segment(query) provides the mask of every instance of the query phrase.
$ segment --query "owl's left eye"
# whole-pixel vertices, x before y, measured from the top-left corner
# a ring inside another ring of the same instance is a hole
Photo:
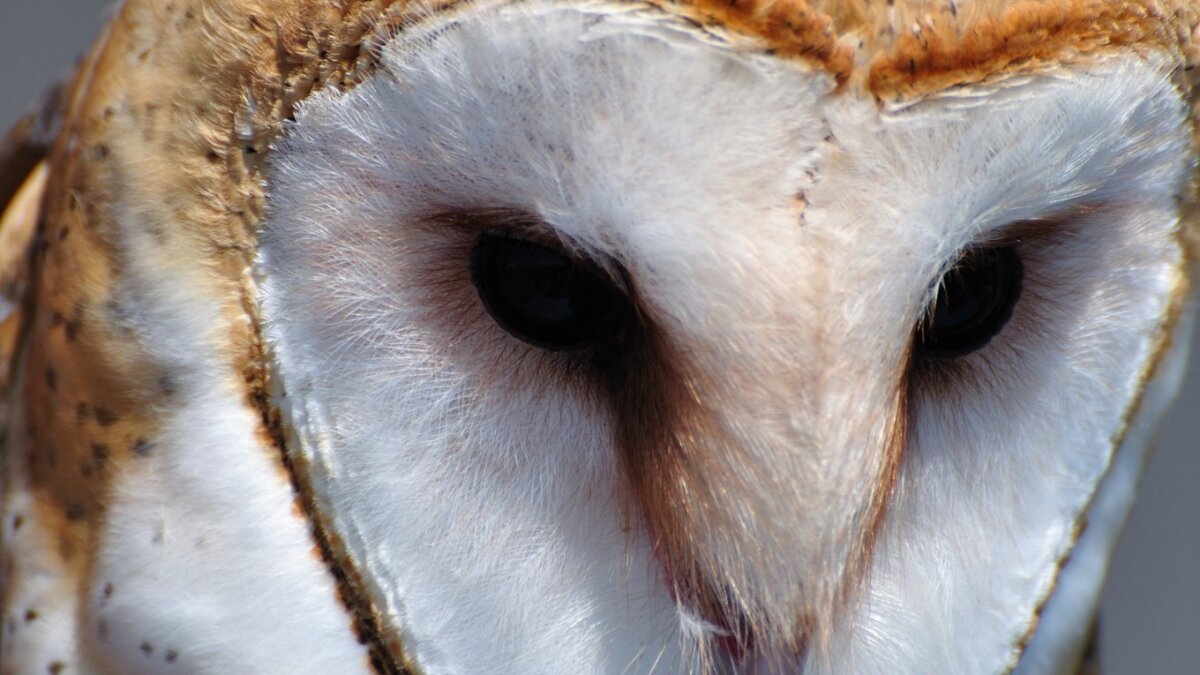
[[[472,280],[485,307],[498,324],[512,335],[532,345],[555,351],[581,350],[617,339],[623,332],[631,314],[626,296],[614,284],[608,274],[593,262],[577,259],[555,249],[510,235],[484,232],[471,253]]]
[[[936,304],[919,326],[917,349],[921,354],[934,357],[958,357],[980,349],[1004,328],[1011,317],[1022,287],[1023,267],[1014,246],[969,250],[941,280]]]

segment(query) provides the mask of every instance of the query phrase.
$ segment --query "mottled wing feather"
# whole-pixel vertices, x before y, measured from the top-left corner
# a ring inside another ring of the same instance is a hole
[[[42,160],[45,149],[30,143],[28,133],[30,118],[25,118],[9,135],[0,151],[0,232],[0,410],[7,410],[7,394],[12,384],[12,371],[22,332],[22,309],[31,276],[32,250],[36,236],[47,172]],[[4,424],[0,420],[0,446],[5,442]]]
[[[30,250],[35,238],[45,184],[45,171],[42,164],[60,127],[63,116],[61,84],[50,90],[34,110],[20,119],[8,132],[0,143],[0,261],[0,404],[6,408],[6,393],[11,385],[11,369],[19,340],[22,304],[30,276]]]

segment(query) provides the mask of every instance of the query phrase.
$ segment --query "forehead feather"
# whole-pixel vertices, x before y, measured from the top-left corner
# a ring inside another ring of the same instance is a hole
[[[1189,64],[1195,61],[1193,38],[1200,20],[1200,12],[1183,0],[912,0],[702,0],[681,3],[652,1],[667,8],[695,16],[702,23],[756,35],[781,56],[797,55],[817,62],[840,79],[862,86],[880,98],[917,95],[983,79],[995,73],[1015,69],[1026,69],[1107,49],[1136,47],[1165,49]]]

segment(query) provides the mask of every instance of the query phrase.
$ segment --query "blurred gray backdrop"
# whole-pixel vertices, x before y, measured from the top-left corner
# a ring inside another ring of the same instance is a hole
[[[1200,675],[1200,358],[1194,360],[1186,379],[1182,396],[1168,419],[1142,485],[1140,498],[1111,569],[1102,617],[1102,662],[1109,675],[1135,674]],[[116,2],[109,0],[0,0],[0,133],[7,129],[44,88],[68,71],[78,55],[91,43]]]

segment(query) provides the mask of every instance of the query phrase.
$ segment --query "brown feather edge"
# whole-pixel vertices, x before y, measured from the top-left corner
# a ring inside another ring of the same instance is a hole
[[[419,675],[419,671],[408,656],[399,638],[387,629],[387,621],[371,598],[346,546],[325,516],[310,480],[309,464],[301,453],[288,451],[303,445],[293,427],[286,423],[278,403],[284,395],[280,381],[272,375],[279,368],[263,336],[257,289],[249,273],[241,283],[242,306],[249,323],[249,351],[240,367],[245,377],[247,403],[260,414],[262,440],[275,449],[294,492],[296,509],[305,516],[317,553],[334,580],[339,601],[348,612],[357,641],[367,649],[370,669],[382,675]],[[348,40],[319,51],[316,60],[294,66],[306,70],[283,91],[280,119],[290,118],[296,105],[312,93],[330,85],[347,92],[373,74],[378,64],[380,36],[400,31],[412,18],[403,12],[405,3],[360,0],[342,6],[342,24],[329,27],[331,33]],[[284,132],[278,122],[265,129],[255,144],[261,167],[266,165],[271,143]],[[286,63],[283,44],[279,46],[280,61]],[[286,66],[281,68],[286,82],[291,73]]]
[[[367,586],[358,571],[345,544],[330,525],[310,480],[311,471],[307,459],[299,452],[288,452],[287,448],[301,448],[302,442],[294,427],[286,422],[277,402],[286,396],[277,378],[270,376],[275,371],[273,357],[260,338],[254,344],[254,368],[246,373],[250,403],[260,412],[267,439],[278,451],[295,493],[295,503],[310,524],[310,532],[321,558],[335,581],[339,599],[351,616],[356,639],[368,649],[370,668],[383,675],[419,675],[420,671],[407,655],[401,640],[386,629],[387,623],[366,591]]]

